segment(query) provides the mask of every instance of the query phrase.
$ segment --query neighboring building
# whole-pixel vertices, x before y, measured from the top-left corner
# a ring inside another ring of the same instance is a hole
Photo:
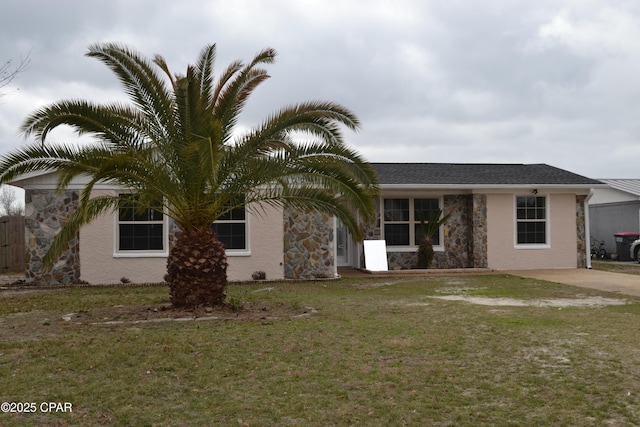
[[[605,243],[604,248],[609,253],[617,253],[617,247],[614,234],[627,232],[640,233],[640,179],[601,179],[600,181],[607,184],[606,188],[596,188],[589,202],[589,224],[591,237]]]
[[[381,193],[377,201],[378,218],[370,224],[363,224],[366,239],[385,239],[389,268],[394,269],[414,268],[422,213],[426,219],[435,208],[452,215],[436,236],[434,268],[485,268],[500,269],[573,268],[588,267],[589,237],[585,224],[586,200],[592,188],[605,187],[600,182],[543,164],[447,164],[425,163],[374,163],[381,185]],[[27,282],[55,284],[82,280],[94,284],[119,282],[122,277],[135,282],[158,282],[164,278],[167,255],[174,229],[168,218],[150,212],[142,215],[127,211],[106,214],[84,227],[51,272],[42,270],[40,261],[53,236],[77,206],[83,181],[71,182],[66,192],[55,193],[56,175],[50,173],[23,177],[11,184],[25,189],[27,264]],[[268,207],[249,206],[232,213],[214,224],[220,238],[226,244],[229,263],[228,275],[230,280],[251,280],[254,271],[264,271],[267,279],[335,277],[340,266],[360,267],[364,266],[362,244],[353,242],[347,230],[336,219],[323,214]],[[102,185],[96,187],[95,192],[115,192],[127,190]]]

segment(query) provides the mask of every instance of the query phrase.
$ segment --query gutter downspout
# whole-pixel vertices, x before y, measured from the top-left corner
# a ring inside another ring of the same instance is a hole
[[[590,200],[594,194],[593,189],[590,189],[589,195],[585,199],[584,203],[585,217],[585,239],[586,261],[586,269],[592,269],[590,241],[591,241],[590,233],[589,214],[589,207],[588,205]]]

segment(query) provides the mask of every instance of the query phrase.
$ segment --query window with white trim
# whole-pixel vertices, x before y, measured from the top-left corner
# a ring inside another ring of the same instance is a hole
[[[400,246],[411,247],[418,246],[423,238],[421,219],[428,223],[429,218],[439,210],[440,202],[439,198],[385,198],[383,202],[382,228],[387,246]],[[440,229],[432,237],[433,245],[440,245]]]
[[[246,208],[243,206],[228,211],[212,224],[212,229],[227,250],[245,250],[248,248],[247,239],[247,215]]]
[[[547,244],[547,208],[546,197],[534,196],[516,196],[516,241],[518,245],[539,244]]]
[[[118,209],[117,220],[117,252],[165,252],[165,220],[164,216],[161,212],[161,204],[155,205],[158,210],[150,209],[140,210],[136,198],[129,195],[120,195],[122,202]]]

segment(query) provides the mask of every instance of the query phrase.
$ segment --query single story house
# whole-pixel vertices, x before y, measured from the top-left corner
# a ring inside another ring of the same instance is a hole
[[[434,268],[484,268],[499,269],[577,268],[589,266],[589,232],[587,226],[587,200],[593,189],[603,187],[601,182],[544,164],[453,164],[431,163],[374,163],[382,190],[376,201],[378,216],[373,222],[362,225],[366,239],[385,240],[389,269],[406,269],[415,267],[421,217],[428,218],[430,212],[440,209],[451,216],[435,236]],[[41,260],[51,240],[76,207],[84,184],[82,180],[72,181],[67,190],[61,193],[55,191],[57,179],[54,172],[21,177],[10,184],[25,189],[26,243],[27,247],[26,282],[50,284],[84,281],[92,284],[117,283],[125,279],[138,283],[163,281],[166,260],[175,228],[165,216],[151,212],[141,215],[130,210],[108,213],[83,227],[50,272],[42,269]],[[267,279],[336,278],[339,267],[364,267],[363,242],[354,242],[346,229],[334,218],[322,213],[293,211],[285,208],[247,206],[222,218],[213,225],[227,249],[229,280],[251,280],[254,272],[264,272]],[[121,192],[127,190],[104,185],[95,187],[96,192]]]
[[[603,241],[605,250],[609,253],[617,253],[617,246],[614,234],[624,232],[640,233],[640,179],[600,179],[608,187],[594,189],[593,196],[589,202],[589,224],[591,236],[596,240]]]

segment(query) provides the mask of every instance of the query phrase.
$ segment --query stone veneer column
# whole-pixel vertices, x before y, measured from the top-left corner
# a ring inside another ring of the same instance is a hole
[[[487,198],[486,194],[473,194],[473,224],[472,228],[473,240],[472,252],[473,256],[473,263],[472,267],[477,268],[488,268],[487,249]]]
[[[25,220],[26,228],[25,232],[26,254],[26,283],[37,285],[53,285],[78,283],[80,276],[79,241],[78,236],[69,243],[69,247],[49,270],[42,267],[42,260],[53,239],[77,208],[79,201],[79,195],[78,191],[32,190],[26,189],[25,194]]]
[[[586,196],[578,195],[576,198],[576,219],[577,241],[577,268],[587,268],[587,256],[586,252],[587,248],[586,235],[586,231],[585,204]]]
[[[284,223],[284,277],[291,279],[306,279],[329,278],[335,277],[334,242],[333,217],[319,212],[307,211],[303,212],[286,208],[283,213]]]
[[[472,234],[471,225],[471,196],[467,195],[445,195],[443,198],[443,205],[442,209],[444,215],[450,215],[449,219],[444,223],[444,236],[442,236],[444,244],[444,252],[436,252],[433,261],[432,268],[448,269],[449,268],[468,268],[472,252],[471,238]]]

